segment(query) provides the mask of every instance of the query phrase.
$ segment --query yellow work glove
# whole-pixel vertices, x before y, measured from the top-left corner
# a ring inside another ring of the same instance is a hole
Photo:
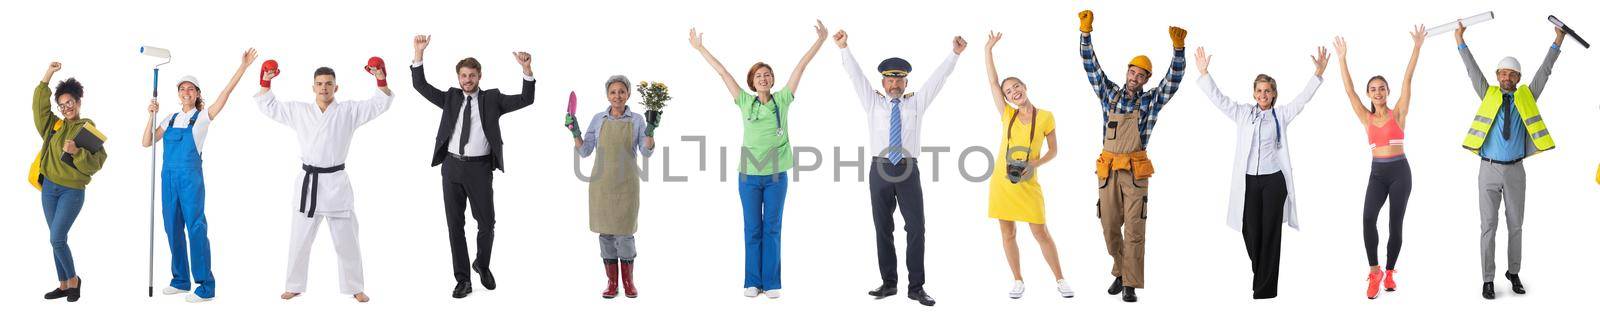
[[[1185,48],[1185,43],[1184,43],[1187,32],[1185,29],[1174,26],[1170,26],[1169,29],[1169,34],[1173,43],[1173,48]]]
[[[1080,31],[1084,33],[1088,33],[1092,32],[1092,25],[1094,18],[1094,13],[1090,10],[1084,10],[1080,12],[1079,11],[1078,16],[1080,20]]]

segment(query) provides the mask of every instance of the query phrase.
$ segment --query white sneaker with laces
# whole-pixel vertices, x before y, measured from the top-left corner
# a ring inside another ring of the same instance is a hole
[[[753,287],[748,287],[744,289],[744,296],[748,298],[753,298],[758,296],[761,292],[762,291],[757,288]]]
[[[161,293],[164,295],[173,295],[189,293],[190,291],[178,289],[168,286],[162,289]]]
[[[1011,299],[1019,299],[1022,297],[1025,290],[1025,286],[1024,282],[1020,280],[1016,280],[1013,287],[1008,294]]]
[[[781,297],[781,290],[779,289],[775,289],[773,290],[768,290],[764,291],[764,292],[769,299],[777,299]]]
[[[1058,286],[1057,287],[1059,293],[1065,298],[1074,298],[1075,294],[1069,285],[1066,280],[1062,279],[1057,281]]]
[[[190,303],[197,303],[208,302],[212,300],[212,298],[203,298],[194,294],[190,294],[186,297],[186,301]]]

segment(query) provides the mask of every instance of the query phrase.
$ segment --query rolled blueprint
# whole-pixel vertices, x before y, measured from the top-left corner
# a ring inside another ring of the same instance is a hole
[[[1454,32],[1458,27],[1457,21],[1451,21],[1451,22],[1433,27],[1426,30],[1426,36],[1430,37],[1436,35]],[[1494,19],[1494,15],[1492,11],[1483,13],[1458,20],[1461,25],[1469,26]]]

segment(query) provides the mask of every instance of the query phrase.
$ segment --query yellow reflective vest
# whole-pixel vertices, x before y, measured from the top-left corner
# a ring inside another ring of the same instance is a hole
[[[1521,85],[1513,94],[1513,102],[1535,148],[1527,154],[1529,156],[1554,148],[1555,144],[1540,114],[1531,91],[1527,85]],[[1479,153],[1503,101],[1503,95],[1497,85],[1488,89],[1468,132],[1462,146],[1475,154]]]

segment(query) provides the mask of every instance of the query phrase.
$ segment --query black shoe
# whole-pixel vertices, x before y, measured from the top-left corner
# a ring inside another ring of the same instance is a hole
[[[876,298],[874,299],[882,299],[887,297],[892,296],[897,294],[897,288],[893,285],[882,285],[876,289],[869,291],[867,294]]]
[[[1494,286],[1492,282],[1483,282],[1482,297],[1485,299],[1491,300],[1495,299],[1495,291]]]
[[[49,300],[53,300],[62,298],[67,296],[66,290],[58,288],[46,293],[44,296],[44,299]]]
[[[1513,292],[1517,294],[1525,294],[1526,292],[1518,274],[1513,274],[1508,272],[1504,275],[1511,283]]]
[[[75,277],[78,281],[77,286],[68,288],[64,291],[65,293],[65,297],[68,302],[75,302],[79,300],[81,296],[81,288],[83,284],[81,277]]]
[[[472,265],[473,270],[479,274],[481,283],[484,288],[488,290],[496,290],[497,285],[492,272],[485,266],[480,267],[475,260]]]
[[[1139,301],[1135,293],[1136,288],[1129,287],[1125,287],[1124,293],[1122,295],[1122,301],[1131,303]]]
[[[1122,280],[1121,277],[1117,277],[1113,282],[1107,291],[1111,295],[1116,295],[1122,292],[1124,288],[1122,284]]]
[[[458,299],[464,298],[471,294],[472,290],[470,281],[466,282],[458,282],[454,289],[452,293],[452,297]]]
[[[934,306],[936,302],[934,298],[926,293],[925,290],[915,290],[909,292],[908,296],[910,299],[918,301],[921,305],[928,306]]]

